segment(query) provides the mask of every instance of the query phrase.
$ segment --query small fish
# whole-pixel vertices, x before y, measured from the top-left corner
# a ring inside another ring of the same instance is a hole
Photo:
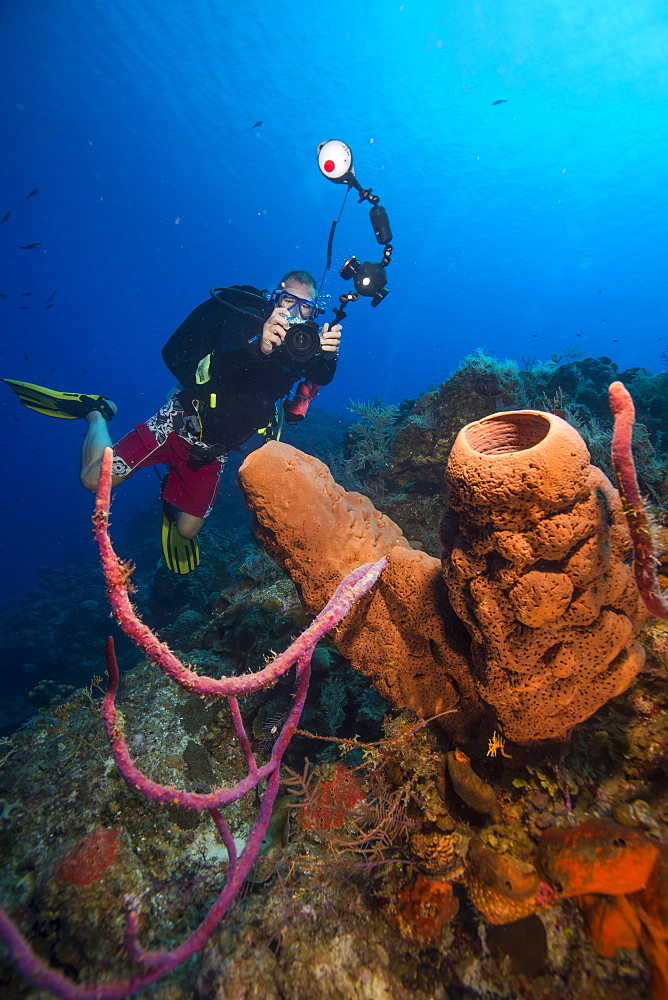
[[[7,297],[4,293],[0,293],[0,298],[5,299],[7,299]]]
[[[26,199],[30,198],[37,194],[39,191],[38,187],[30,191],[25,197],[26,197]]]
[[[538,337],[538,336],[539,335],[535,334],[530,335],[535,338]]]
[[[507,99],[500,99],[492,102],[492,105],[499,105],[507,102]]]
[[[22,292],[22,296],[31,296],[32,294],[32,292],[28,291],[23,293]]]
[[[578,337],[581,337],[582,335],[583,334],[579,333],[575,335]]]
[[[55,289],[46,300],[47,303],[51,302],[54,297],[57,293],[58,289]]]
[[[89,371],[86,369],[84,369],[81,374],[85,374]]]
[[[250,127],[255,128],[256,128],[263,125],[263,120],[259,120],[252,126]]]
[[[53,373],[56,369],[56,366],[55,366],[51,368],[49,374]]]
[[[619,342],[618,339],[613,339],[612,343],[617,343]]]
[[[28,307],[24,305],[25,306],[19,306],[18,308],[21,310],[26,310]]]
[[[20,248],[22,249],[26,249],[28,250],[37,248],[41,246],[41,242],[34,242],[26,245],[21,245]]]
[[[11,211],[7,211],[0,222],[0,225],[5,223],[9,218],[11,214]]]
[[[44,309],[48,309],[53,308],[53,303],[49,303],[51,304],[46,304],[44,307]]]
[[[29,360],[29,356],[24,351],[24,361],[25,361]]]

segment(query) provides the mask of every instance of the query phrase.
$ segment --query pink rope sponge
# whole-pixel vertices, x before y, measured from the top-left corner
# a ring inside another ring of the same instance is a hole
[[[621,381],[615,381],[608,388],[609,403],[614,417],[614,427],[611,453],[612,463],[629,528],[634,550],[634,564],[636,581],[643,600],[649,611],[657,617],[668,618],[668,601],[661,589],[657,573],[658,560],[656,552],[652,520],[645,501],[640,492],[632,451],[632,434],[635,421],[635,409],[631,395]]]
[[[101,709],[114,760],[127,783],[152,800],[209,812],[227,849],[229,862],[224,887],[197,928],[180,944],[168,951],[146,951],[138,941],[138,910],[135,901],[128,904],[125,943],[127,951],[141,969],[127,979],[85,985],[77,984],[49,966],[36,954],[5,911],[0,906],[0,934],[21,974],[32,985],[45,988],[62,1000],[122,1000],[158,980],[202,948],[220,922],[256,860],[271,817],[272,809],[280,784],[280,765],[285,751],[299,723],[309,684],[311,656],[319,639],[340,623],[360,598],[370,591],[389,561],[385,557],[354,569],[338,586],[329,602],[306,630],[284,652],[255,674],[217,679],[199,675],[187,669],[137,616],[129,600],[131,566],[117,558],[108,535],[111,485],[112,449],[105,449],[93,518],[93,522],[110,604],[121,627],[163,672],[187,690],[204,696],[227,698],[235,731],[246,761],[248,774],[234,786],[202,795],[155,782],[143,773],[131,759],[115,703],[120,678],[111,637],[106,643],[106,656],[109,684]],[[236,697],[268,687],[295,665],[296,691],[290,711],[275,742],[268,762],[258,766],[252,751]],[[241,855],[237,857],[234,840],[219,808],[234,802],[267,781],[256,820]]]

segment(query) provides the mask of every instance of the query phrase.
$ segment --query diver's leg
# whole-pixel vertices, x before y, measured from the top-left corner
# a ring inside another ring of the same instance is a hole
[[[226,454],[204,461],[198,460],[190,461],[193,456],[193,443],[174,432],[169,435],[166,443],[169,451],[162,459],[168,466],[168,474],[164,482],[161,495],[163,500],[172,505],[176,513],[176,527],[179,535],[185,539],[194,539],[201,529],[214,504],[218,491],[222,471],[227,458]]]
[[[186,539],[193,539],[199,532],[204,523],[204,518],[197,517],[179,510],[176,522],[177,530],[180,536]]]
[[[96,492],[99,481],[101,461],[105,448],[113,446],[109,435],[107,422],[99,411],[91,411],[85,418],[88,424],[88,428],[83,442],[81,454],[80,481],[84,487],[92,492]],[[116,487],[124,480],[120,477],[112,474],[112,487]]]

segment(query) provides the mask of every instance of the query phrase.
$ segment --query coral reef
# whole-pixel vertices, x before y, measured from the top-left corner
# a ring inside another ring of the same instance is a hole
[[[489,924],[473,903],[466,887],[469,844],[473,836],[498,858],[512,858],[528,876],[544,827],[571,829],[599,813],[623,813],[630,825],[623,832],[643,831],[655,847],[668,829],[665,759],[668,699],[664,668],[652,653],[648,666],[628,691],[579,727],[565,757],[486,757],[488,729],[466,748],[476,772],[493,788],[505,815],[502,827],[472,814],[443,784],[446,750],[436,734],[409,715],[386,719],[385,739],[372,745],[344,739],[325,743],[368,762],[361,774],[379,805],[365,823],[370,836],[380,818],[388,821],[369,863],[360,832],[305,830],[293,818],[289,840],[285,843],[285,810],[276,814],[276,835],[252,870],[249,890],[197,960],[150,989],[152,1000],[208,1000],[243,993],[247,1000],[348,1000],[363,985],[369,996],[424,1000],[450,995],[505,1000],[509,997],[647,999],[665,922],[654,869],[647,886],[652,902],[643,904],[653,938],[643,928],[606,957],[597,953],[598,939],[583,920],[582,897],[534,896],[535,912],[506,925]],[[184,828],[175,814],[132,792],[113,766],[90,699],[75,697],[67,703],[70,731],[85,748],[67,763],[71,748],[42,715],[32,729],[15,735],[10,766],[0,769],[0,794],[11,807],[0,818],[0,879],[15,919],[31,929],[40,954],[86,981],[101,970],[111,980],[132,970],[122,950],[121,895],[142,894],[142,935],[164,948],[182,940],[184,926],[195,926],[215,897],[226,860],[207,822]],[[192,741],[206,749],[217,784],[234,784],[245,776],[245,760],[228,717],[172,684],[146,662],[125,674],[121,704],[142,768],[168,782],[189,782],[182,755]],[[53,866],[74,842],[99,825],[122,829],[114,862],[99,880],[84,890],[52,880]],[[256,803],[243,801],[225,811],[238,849],[244,845],[255,817]],[[0,960],[0,991],[17,1000],[37,1000],[44,991],[28,990]],[[210,673],[226,659],[202,648],[207,626],[197,628],[191,660]],[[599,913],[628,908],[639,922],[634,893],[627,896],[597,895]],[[513,916],[518,888],[496,902]],[[322,670],[337,670],[338,654],[326,648]],[[324,745],[295,736],[309,751]],[[318,769],[326,782],[333,770]],[[290,766],[302,766],[293,754]]]
[[[515,858],[512,854],[498,854],[475,837],[469,843],[464,881],[471,901],[488,924],[512,924],[547,907],[554,907],[558,900],[573,899],[583,914],[588,932],[598,953],[613,958],[619,948],[641,949],[652,970],[652,998],[662,1000],[668,995],[668,913],[665,894],[668,855],[665,845],[655,845],[644,835],[605,819],[592,819],[570,828],[551,827],[542,834],[532,863]]]
[[[124,733],[123,721],[115,705],[120,680],[112,638],[107,640],[106,655],[109,683],[103,702],[102,715],[115,764],[128,785],[153,801],[210,813],[228,855],[226,883],[197,928],[175,948],[146,951],[139,942],[139,900],[129,900],[125,936],[126,950],[141,969],[122,980],[82,987],[42,961],[4,909],[0,907],[0,934],[24,979],[47,988],[62,1000],[100,1000],[101,996],[112,1000],[128,997],[171,972],[205,945],[254,866],[270,823],[280,783],[280,764],[301,717],[310,677],[310,662],[316,642],[342,620],[359,598],[370,590],[386,566],[385,558],[356,568],[341,581],[328,605],[287,650],[252,676],[216,678],[202,677],[182,664],[137,616],[129,600],[131,566],[117,559],[108,532],[113,453],[110,447],[104,451],[93,521],[110,607],[126,635],[130,636],[165,674],[189,692],[226,698],[235,734],[244,756],[248,774],[234,785],[209,793],[196,793],[152,780],[133,762]],[[292,705],[275,740],[267,763],[258,767],[238,706],[238,696],[272,684],[295,665],[295,694]],[[114,861],[120,830],[96,829],[75,845],[55,868],[55,877],[84,887],[97,881]],[[258,814],[239,857],[230,828],[219,808],[230,805],[265,783]],[[72,869],[78,868],[76,881]]]
[[[362,490],[378,503],[389,499],[386,488],[386,476],[392,452],[392,444],[400,408],[394,405],[382,406],[379,402],[369,403],[351,403],[350,410],[361,418],[359,422],[353,425],[346,436],[341,453],[332,457],[331,466],[337,478],[347,490]],[[402,495],[391,498],[393,502],[403,499]]]
[[[201,953],[149,989],[152,1000],[351,1000],[443,1000],[447,997],[552,1000],[664,1000],[668,994],[668,762],[668,633],[665,621],[649,620],[638,637],[647,651],[646,663],[627,689],[576,726],[567,744],[508,746],[476,689],[458,690],[459,663],[470,676],[470,634],[456,615],[438,625],[449,595],[441,575],[436,528],[447,494],[441,468],[430,467],[434,440],[496,409],[536,406],[560,410],[584,437],[596,465],[605,462],[612,429],[601,400],[616,369],[604,359],[557,359],[545,365],[500,363],[479,353],[435,393],[401,405],[387,428],[384,464],[357,470],[396,524],[316,472],[302,503],[299,461],[275,488],[285,492],[284,518],[314,537],[317,548],[297,554],[290,570],[328,591],[352,553],[389,554],[390,565],[363,606],[338,628],[338,637],[358,651],[370,676],[389,662],[393,696],[436,707],[437,693],[420,674],[441,658],[454,712],[429,725],[410,711],[393,714],[329,640],[314,652],[312,681],[299,726],[284,754],[283,783],[246,886]],[[31,643],[32,686],[41,707],[27,728],[0,739],[0,893],[42,960],[69,977],[84,996],[94,980],[112,984],[137,972],[123,944],[123,901],[141,900],[140,937],[160,953],[179,947],[188,929],[206,918],[231,859],[207,814],[152,801],[129,786],[114,766],[102,723],[96,680],[81,692],[71,688],[99,670],[96,646],[106,632],[104,603],[89,572],[65,569],[39,590],[6,620],[15,633],[12,656],[19,664],[20,642]],[[205,561],[192,579],[175,581],[163,572],[139,569],[137,603],[193,673],[219,679],[255,673],[311,621],[289,578],[225,518],[204,531]],[[132,758],[154,781],[203,797],[247,779],[247,760],[225,699],[205,699],[182,690],[144,660],[123,675],[118,701]],[[267,760],[295,701],[293,677],[287,674],[269,688],[239,698],[244,727],[260,768]],[[625,376],[650,430],[633,434],[642,492],[648,492],[649,446],[657,448],[650,496],[662,495],[660,376]],[[527,633],[542,627],[545,591],[531,574],[558,574],[548,560],[529,571],[515,608]],[[224,807],[234,854],[242,853],[257,817],[260,791]],[[0,946],[0,993],[16,1000],[42,1000],[47,990],[25,984]],[[430,496],[417,478],[398,476],[392,459],[404,434],[414,435]],[[397,678],[404,664],[387,653],[386,638],[415,671],[406,692]],[[460,534],[458,512],[452,510],[442,529],[447,546]],[[93,881],[84,887],[56,876],[77,872],[76,858]],[[35,640],[41,630],[58,665],[48,678],[48,655]],[[490,574],[500,575],[501,555],[484,557]],[[376,629],[365,636],[362,624],[370,613]],[[459,412],[448,409],[456,387]],[[468,711],[475,724],[456,723]],[[322,516],[329,502],[337,517]]]
[[[409,408],[404,407],[403,419],[397,424],[390,461],[393,475],[399,481],[410,481],[413,493],[435,492],[443,497],[443,481],[442,472],[455,439],[460,429],[471,421],[496,410],[517,408],[523,405],[524,399],[523,387],[518,375],[517,365],[510,361],[502,363],[479,350],[465,358],[450,378],[438,389],[421,397]]]
[[[33,715],[36,710],[54,705],[99,672],[100,652],[111,629],[117,643],[119,663],[126,669],[136,664],[140,656],[119,628],[110,622],[104,591],[98,568],[85,562],[77,562],[55,569],[45,569],[40,572],[38,582],[25,597],[17,599],[0,610],[0,660],[3,665],[3,699],[0,708],[0,733],[8,734]]]

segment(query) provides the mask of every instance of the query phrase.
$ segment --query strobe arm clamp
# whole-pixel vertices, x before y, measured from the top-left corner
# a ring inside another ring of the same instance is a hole
[[[347,315],[345,307],[349,302],[356,301],[359,297],[358,293],[354,292],[349,292],[343,293],[339,296],[340,306],[333,308],[336,323],[340,323]]]
[[[363,189],[357,180],[351,167],[345,181],[349,186],[354,188],[359,193],[358,204],[359,204],[366,200],[373,206],[379,203],[379,195],[372,195],[373,188]]]
[[[393,248],[391,243],[392,234],[387,212],[379,202],[379,196],[372,194],[372,188],[364,189],[355,176],[350,148],[340,140],[330,140],[318,146],[318,161],[319,167],[324,176],[336,183],[344,183],[359,192],[358,204],[367,201],[371,204],[370,219],[377,242],[384,246],[383,257],[380,262],[365,261],[361,263],[354,255],[344,264],[339,273],[346,280],[353,280],[357,295],[348,294],[340,296],[341,306],[334,310],[338,322],[345,314],[344,308],[345,304],[356,299],[361,295],[372,299],[371,306],[376,307],[388,293],[385,270],[390,262]],[[333,234],[333,228],[330,237],[330,246]]]

